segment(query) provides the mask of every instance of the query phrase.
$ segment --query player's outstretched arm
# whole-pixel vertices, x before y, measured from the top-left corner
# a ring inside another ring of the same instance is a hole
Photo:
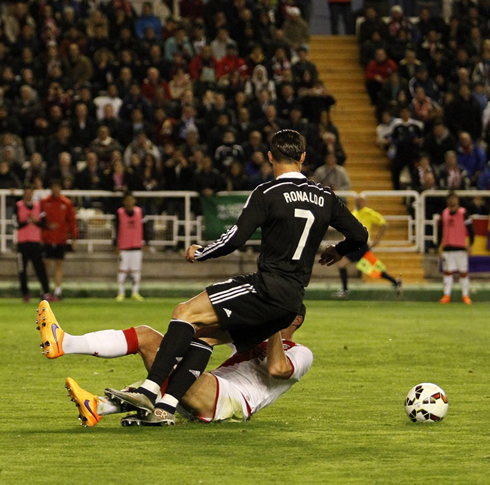
[[[267,362],[269,374],[275,378],[288,380],[291,376],[294,370],[291,363],[285,354],[282,341],[281,332],[277,332],[269,338],[267,348]]]

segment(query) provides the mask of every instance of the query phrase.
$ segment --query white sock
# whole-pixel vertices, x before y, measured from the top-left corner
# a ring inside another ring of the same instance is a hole
[[[65,354],[80,354],[91,355],[102,358],[112,358],[127,355],[128,346],[125,334],[122,330],[104,330],[90,333],[80,336],[73,336],[65,333],[62,346]]]
[[[453,279],[453,275],[451,274],[449,275],[444,275],[443,277],[443,281],[444,295],[451,296],[452,291]]]
[[[172,408],[176,408],[179,402],[176,398],[168,394],[165,394],[162,398],[158,400],[158,403],[163,404],[169,404],[167,405],[174,407]]]
[[[462,292],[462,296],[469,296],[469,287],[470,283],[469,276],[465,276],[467,277],[460,277],[460,283]]]
[[[132,274],[132,294],[138,294],[139,292],[140,283],[141,277],[141,272],[139,271],[133,271]]]
[[[141,386],[139,386],[147,390],[153,394],[158,395],[158,394],[160,390],[160,386],[156,383],[150,380],[146,379],[145,380]]]
[[[126,278],[126,272],[120,271],[119,271],[118,276],[118,280],[119,294],[124,294],[125,292],[124,285]]]
[[[97,414],[101,416],[122,413],[120,405],[108,400],[106,397],[99,396],[98,398],[99,400],[97,406]]]
[[[56,286],[55,289],[55,293],[54,291],[55,296],[60,297],[62,293],[62,290],[61,286]]]

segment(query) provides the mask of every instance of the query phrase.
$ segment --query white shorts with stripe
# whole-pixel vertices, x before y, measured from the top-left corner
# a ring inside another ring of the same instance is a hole
[[[119,257],[119,272],[134,272],[141,271],[142,263],[142,250],[121,250]]]
[[[442,268],[444,272],[453,273],[457,272],[462,273],[468,273],[468,254],[466,250],[459,251],[442,251]]]

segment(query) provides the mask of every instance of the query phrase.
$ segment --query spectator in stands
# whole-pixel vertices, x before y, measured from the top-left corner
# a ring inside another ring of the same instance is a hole
[[[73,43],[69,45],[68,56],[65,62],[64,71],[75,89],[79,88],[83,84],[90,81],[93,75],[93,69],[91,61],[85,56],[81,54],[79,44]]]
[[[2,159],[0,162],[0,189],[20,189],[22,186],[21,180],[19,178],[15,173],[12,168],[6,160]]]
[[[296,50],[297,56],[297,60],[292,66],[294,81],[296,85],[303,79],[303,75],[305,71],[309,71],[314,83],[318,78],[318,72],[316,66],[312,62],[308,60],[308,48],[305,46],[301,46]]]
[[[241,57],[238,56],[237,47],[235,43],[230,42],[226,44],[225,55],[220,58],[217,62],[217,69],[216,71],[217,79],[223,82],[229,79],[230,74],[235,71],[238,71],[243,78],[245,78],[247,74],[248,69],[245,60]]]
[[[226,55],[226,49],[227,45],[232,44],[236,46],[236,42],[230,38],[228,30],[225,28],[220,28],[217,32],[216,37],[210,44],[211,49],[212,53],[214,59],[218,62]]]
[[[54,180],[61,181],[66,177],[74,177],[76,173],[76,169],[72,166],[72,157],[70,153],[66,152],[59,153],[58,163],[49,170],[48,175],[48,182],[51,184]]]
[[[408,19],[404,14],[402,7],[398,5],[394,5],[390,11],[390,17],[388,21],[388,32],[390,39],[396,38],[400,30],[405,30],[411,33],[412,29],[412,25]]]
[[[94,99],[94,103],[97,108],[97,121],[101,122],[105,116],[104,110],[107,105],[111,105],[113,115],[117,118],[119,114],[119,111],[122,105],[122,99],[119,97],[117,85],[114,83],[110,83],[107,87],[107,92],[98,96]]]
[[[157,38],[162,38],[162,25],[161,21],[158,17],[154,15],[153,6],[153,2],[144,2],[142,8],[142,13],[140,17],[135,24],[135,33],[139,39],[143,39],[147,29],[152,28]]]
[[[202,161],[201,167],[195,171],[195,182],[197,191],[204,197],[211,197],[217,192],[222,191],[226,189],[226,181],[223,175],[213,167],[212,161],[210,157],[205,157]]]
[[[360,24],[359,29],[358,43],[361,45],[372,37],[373,32],[378,32],[380,37],[384,39],[387,37],[387,25],[379,18],[377,10],[372,6],[366,6],[364,14],[364,21]]]
[[[360,59],[361,65],[365,68],[370,61],[374,59],[376,50],[379,49],[383,49],[388,50],[389,46],[385,39],[383,39],[378,31],[373,31],[370,38],[363,42],[360,48]]]
[[[426,95],[424,87],[418,85],[415,89],[415,95],[411,103],[411,109],[413,114],[413,118],[424,123],[425,128],[428,129],[430,127],[429,123],[438,115],[440,114],[440,107],[433,99]]]
[[[392,179],[394,190],[400,190],[400,174],[405,167],[412,168],[413,164],[418,157],[420,146],[423,140],[422,136],[423,130],[423,123],[415,120],[410,117],[411,113],[409,107],[403,107],[400,112],[400,119],[394,124],[391,136],[393,142],[396,148],[396,153],[392,163]]]
[[[486,159],[484,151],[477,143],[473,141],[469,132],[461,132],[459,135],[459,142],[456,148],[458,163],[460,165],[466,170],[471,181],[471,185],[475,186],[481,171],[483,170],[486,165]]]
[[[272,167],[269,161],[263,161],[260,166],[260,170],[255,174],[250,177],[250,182],[252,189],[263,183],[268,182],[273,180],[274,178]]]
[[[421,65],[417,67],[415,76],[409,81],[408,85],[409,91],[411,98],[415,98],[416,87],[423,87],[426,95],[433,100],[436,101],[439,99],[439,92],[438,88],[436,84],[429,76],[427,66]]]
[[[336,161],[339,165],[343,166],[346,161],[346,155],[340,143],[339,143],[335,134],[330,132],[327,132],[322,135],[322,139],[323,143],[322,152],[326,154],[333,153],[336,157]]]
[[[77,159],[80,159],[80,155],[83,150],[88,147],[90,143],[96,136],[96,123],[95,119],[90,118],[88,114],[88,107],[83,103],[78,103],[75,107],[75,117],[71,124],[71,128],[73,149],[78,149],[77,155]]]
[[[24,175],[24,185],[28,184],[32,184],[34,177],[39,176],[42,180],[46,180],[47,176],[47,170],[46,165],[41,154],[37,152],[31,154],[29,162],[27,164],[26,169]]]
[[[231,191],[241,191],[248,190],[250,184],[248,179],[245,173],[243,164],[237,161],[233,161],[230,166],[228,174],[226,178],[226,182],[227,186],[226,190]]]
[[[445,154],[445,163],[440,168],[438,178],[438,185],[443,190],[468,190],[470,187],[470,180],[466,171],[462,166],[457,163],[457,153],[453,150],[448,150]]]
[[[479,176],[477,184],[477,188],[480,190],[490,190],[490,163],[487,163],[485,167],[481,172]]]
[[[156,88],[160,86],[164,87],[160,82],[158,73],[153,70],[153,68],[148,69],[149,75],[147,83],[143,83],[143,87],[145,90],[145,96],[142,95],[142,89],[138,83],[133,82],[130,87],[128,96],[124,98],[120,111],[120,117],[124,120],[129,120],[131,113],[134,109],[141,109],[145,120],[150,121],[152,118],[152,107],[148,100],[154,98]]]
[[[183,25],[179,25],[176,30],[173,36],[166,40],[165,45],[165,52],[164,56],[166,61],[172,65],[174,64],[177,55],[179,55],[188,62],[191,60],[194,54],[191,42],[187,38],[185,29]]]
[[[122,151],[122,146],[116,139],[111,137],[111,134],[107,126],[103,125],[98,128],[97,137],[91,142],[89,148],[96,153],[99,159],[103,166],[107,166],[111,159],[112,153],[115,151]]]
[[[384,49],[378,49],[375,54],[375,58],[371,61],[369,63],[366,69],[366,86],[371,102],[371,104],[376,105],[378,101],[378,95],[384,85],[388,80],[391,73],[397,70],[396,62],[388,58]]]
[[[49,168],[56,166],[59,158],[60,153],[65,152],[72,154],[71,130],[67,122],[60,123],[60,125],[55,135],[49,139],[47,146],[46,153],[46,160]]]
[[[127,147],[124,152],[124,162],[127,168],[129,167],[132,154],[136,152],[143,161],[145,154],[150,154],[156,159],[158,166],[161,162],[161,156],[159,150],[147,136],[143,130],[137,132],[133,141]]]
[[[400,60],[399,65],[399,72],[400,76],[406,80],[407,82],[414,78],[415,78],[418,68],[422,66],[421,60],[417,59],[415,50],[408,48],[406,51],[404,58]]]
[[[456,139],[447,128],[441,119],[440,119],[435,122],[431,132],[424,138],[423,149],[429,156],[434,166],[438,167],[445,163],[445,153],[451,150],[454,151],[456,148]]]
[[[223,133],[222,144],[216,150],[214,158],[215,158],[215,167],[222,173],[228,172],[232,163],[235,161],[242,163],[244,162],[244,149],[238,144],[236,142],[235,134],[233,130],[228,130]]]
[[[480,107],[477,101],[472,97],[470,88],[467,84],[463,84],[459,88],[458,94],[453,101],[446,106],[445,113],[446,123],[453,134],[463,131],[468,132],[474,140],[480,139],[482,132],[482,119]]]
[[[312,179],[316,182],[329,187],[336,191],[345,191],[351,189],[351,182],[347,170],[343,167],[338,165],[335,153],[327,153],[325,156],[325,160],[324,164],[315,170]]]
[[[384,110],[381,114],[381,121],[378,125],[376,129],[376,144],[385,150],[389,157],[388,151],[391,145],[391,133],[393,129],[393,126],[396,120],[391,114],[389,110]]]
[[[328,2],[330,13],[330,27],[332,35],[339,35],[339,22],[341,16],[345,35],[350,35],[354,34],[354,30],[351,0],[328,0]]]
[[[82,170],[77,172],[75,179],[75,185],[77,189],[84,190],[101,190],[101,182],[102,172],[99,166],[99,162],[97,154],[93,151],[89,151],[86,155],[86,166]]]
[[[418,191],[422,191],[425,183],[426,183],[426,175],[429,173],[436,177],[436,173],[434,168],[428,155],[424,153],[421,153],[419,159],[415,163],[411,170],[411,188]]]
[[[301,10],[297,7],[290,7],[286,9],[287,17],[283,24],[284,36],[285,40],[289,43],[294,50],[297,50],[302,45],[308,44],[309,40],[309,28],[307,23],[301,16]]]

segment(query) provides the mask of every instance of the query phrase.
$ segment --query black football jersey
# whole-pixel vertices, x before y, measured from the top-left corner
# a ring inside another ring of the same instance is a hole
[[[292,311],[298,311],[304,296],[304,288],[308,285],[318,249],[329,226],[333,227],[344,235],[345,239],[336,245],[339,255],[345,255],[360,248],[367,240],[367,230],[330,189],[307,179],[303,174],[292,172],[279,176],[276,180],[262,184],[251,193],[236,224],[213,243],[195,252],[195,259],[201,261],[226,255],[243,245],[260,226],[262,233],[261,251],[258,260],[259,287],[256,291],[272,303]]]

